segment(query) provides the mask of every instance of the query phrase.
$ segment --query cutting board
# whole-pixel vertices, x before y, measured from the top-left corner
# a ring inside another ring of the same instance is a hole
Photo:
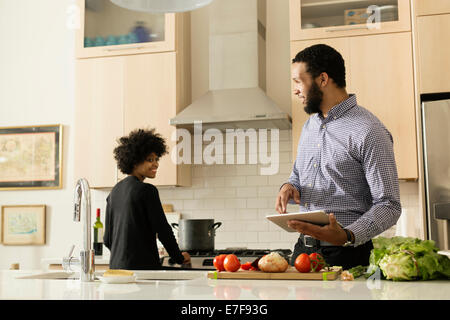
[[[329,270],[322,270],[319,272],[299,273],[294,267],[289,267],[286,272],[278,273],[270,273],[259,271],[249,271],[239,270],[235,272],[228,272],[224,271],[220,272],[216,271],[212,271],[208,272],[208,278],[213,279],[242,279],[251,280],[255,279],[266,280],[331,280],[336,280],[343,269],[340,267],[333,267]]]

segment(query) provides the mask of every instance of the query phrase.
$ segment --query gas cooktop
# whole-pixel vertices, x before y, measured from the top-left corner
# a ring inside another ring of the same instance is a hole
[[[210,251],[201,251],[193,250],[187,251],[191,257],[191,267],[197,269],[214,270],[213,261],[215,257],[221,254],[235,254],[238,258],[242,264],[248,262],[253,262],[256,258],[261,257],[266,254],[273,252],[277,252],[281,255],[288,261],[290,261],[290,257],[293,252],[289,249],[258,249],[236,248],[227,248],[225,249],[221,249]],[[162,265],[166,267],[173,266],[179,266],[179,265],[171,263],[170,258],[171,257],[165,256],[162,259]]]

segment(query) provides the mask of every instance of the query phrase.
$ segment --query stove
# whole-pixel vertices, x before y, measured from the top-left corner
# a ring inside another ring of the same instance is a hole
[[[273,252],[278,252],[282,256],[289,262],[292,251],[289,249],[258,249],[236,248],[228,248],[211,251],[187,251],[191,257],[191,268],[196,269],[215,270],[213,263],[215,257],[221,254],[235,254],[238,258],[242,264],[248,262],[252,262],[258,258],[266,254]],[[175,267],[180,265],[171,263],[169,256],[164,256],[161,258],[162,266],[167,267]]]

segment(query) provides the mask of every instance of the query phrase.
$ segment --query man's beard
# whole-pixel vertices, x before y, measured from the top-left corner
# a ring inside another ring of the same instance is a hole
[[[321,112],[320,107],[321,104],[323,99],[323,93],[315,82],[314,81],[310,89],[307,94],[307,99],[306,104],[304,108],[305,112],[310,115],[310,114],[317,113]]]

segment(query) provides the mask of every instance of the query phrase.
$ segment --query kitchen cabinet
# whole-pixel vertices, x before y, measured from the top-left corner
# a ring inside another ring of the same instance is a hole
[[[416,16],[430,15],[441,14],[450,13],[450,1],[446,0],[415,0],[414,6],[415,5]]]
[[[309,46],[320,43],[324,43],[333,47],[341,53],[345,61],[347,73],[347,92],[356,94],[358,103],[376,115],[384,124],[391,133],[394,140],[394,150],[398,171],[399,179],[417,179],[418,175],[417,160],[417,145],[415,121],[415,109],[412,46],[411,32],[395,33],[353,37],[291,42],[291,54],[292,58],[300,51]],[[293,150],[297,150],[298,141],[304,123],[309,116],[305,113],[299,99],[293,95],[292,100],[293,130]]]
[[[176,37],[175,33],[176,25],[176,14],[172,13],[168,14],[160,13],[148,13],[129,10],[116,5],[109,0],[77,0],[77,5],[79,17],[79,27],[76,32],[76,58],[83,58],[100,57],[172,51],[176,50]]]
[[[420,94],[428,93],[450,92],[450,73],[447,71],[450,70],[450,43],[448,40],[450,37],[450,14],[422,16],[417,17],[417,42],[418,52],[419,78]]]
[[[290,0],[290,25],[291,41],[314,39],[323,39],[354,36],[407,31],[411,31],[410,6],[410,0]]]
[[[182,81],[180,73],[177,73],[177,56],[175,52],[88,59],[78,59],[77,64],[77,93],[75,125],[75,179],[85,177],[93,188],[109,188],[115,185],[124,175],[118,171],[113,154],[113,150],[117,144],[116,139],[138,128],[153,128],[165,138],[170,152],[175,148],[175,142],[171,140],[175,127],[169,125],[169,119],[175,116],[183,106],[187,105],[182,93],[177,92],[177,84]],[[191,173],[189,165],[177,165],[171,160],[171,156],[168,154],[161,158],[156,179],[146,181],[158,186],[189,186],[191,181]]]
[[[125,177],[117,168],[113,153],[118,138],[137,128],[153,128],[164,137],[171,153],[177,144],[171,138],[176,128],[169,125],[169,119],[174,117],[191,102],[190,43],[190,13],[178,13],[176,17],[176,28],[173,33],[176,37],[176,51],[154,53],[124,54],[107,57],[100,57],[76,59],[75,128],[74,132],[75,148],[75,181],[83,176],[88,180],[92,188],[110,188]],[[191,186],[191,168],[189,164],[174,165],[168,153],[161,159],[156,179],[146,181],[158,186]]]

